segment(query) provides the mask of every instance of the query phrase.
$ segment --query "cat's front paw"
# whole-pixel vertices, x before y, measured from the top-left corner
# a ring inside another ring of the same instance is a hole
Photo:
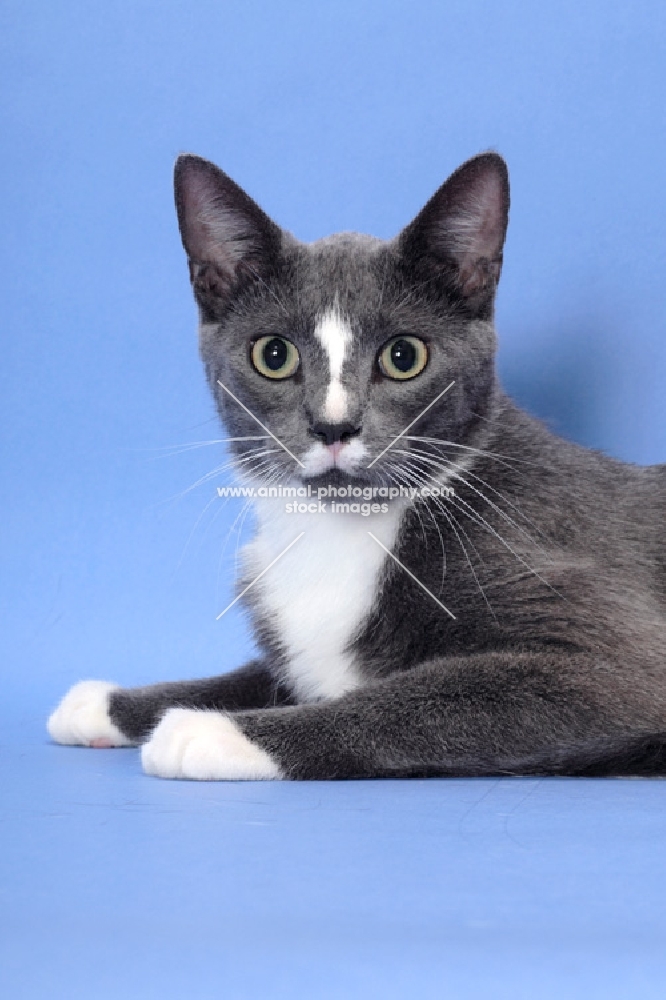
[[[165,715],[153,732],[151,738],[142,748],[141,754],[143,767],[148,774],[160,777],[203,780],[274,780],[282,777],[280,770],[272,757],[245,736],[231,717],[217,712],[172,708]]]
[[[80,682],[73,686],[64,697],[47,721],[48,733],[55,742],[68,745],[82,745],[94,747],[115,747],[132,745],[132,741],[126,738],[109,718],[109,695],[119,686],[108,682],[91,680]]]

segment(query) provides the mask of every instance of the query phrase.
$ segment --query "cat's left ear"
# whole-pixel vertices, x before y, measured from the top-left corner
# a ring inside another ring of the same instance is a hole
[[[235,182],[211,162],[190,154],[179,156],[174,169],[175,200],[181,237],[187,254],[195,297],[204,310],[213,313],[226,306],[243,282],[259,277],[266,272],[279,255],[282,243],[282,231]]]
[[[508,171],[505,161],[498,154],[490,152],[476,156],[459,167],[438,190],[415,219],[398,237],[398,245],[405,260],[423,274],[441,278],[454,296],[464,299],[474,311],[483,312],[490,309],[501,271],[503,247],[508,223],[509,199]]]

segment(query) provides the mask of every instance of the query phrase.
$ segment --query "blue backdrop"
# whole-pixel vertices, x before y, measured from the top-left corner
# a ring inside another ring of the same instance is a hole
[[[196,353],[195,316],[172,206],[171,171],[178,151],[195,151],[220,163],[283,225],[307,241],[343,228],[390,236],[405,224],[457,164],[477,151],[495,147],[508,158],[512,179],[512,213],[497,315],[504,381],[517,398],[567,436],[637,462],[666,461],[666,186],[664,35],[666,8],[658,3],[398,2],[197,2],[4,3],[0,17],[2,65],[3,314],[2,421],[5,443],[2,529],[6,532],[3,601],[21,657],[33,642],[25,684],[60,674],[109,673],[121,680],[214,670],[233,659],[230,645],[245,643],[240,616],[214,623],[230,592],[235,536],[220,563],[221,544],[241,506],[211,504],[180,559],[198,515],[215,494],[211,483],[171,500],[221,461],[216,446],[165,456],[168,446],[219,438]]]
[[[90,675],[130,683],[217,672],[243,660],[250,642],[240,613],[214,619],[230,598],[242,506],[215,500],[214,483],[187,489],[223,459],[218,445],[182,450],[180,446],[220,438],[196,353],[195,314],[172,204],[171,167],[177,153],[190,150],[219,162],[281,224],[306,241],[346,228],[390,237],[409,220],[454,167],[477,151],[494,147],[508,159],[512,182],[511,220],[498,306],[500,367],[506,386],[523,404],[566,436],[636,463],[666,461],[666,132],[664,128],[666,7],[659,2],[484,0],[284,0],[118,0],[112,3],[5,0],[0,9],[2,156],[2,383],[3,479],[2,670],[7,727],[29,725],[35,745],[43,742],[42,720],[54,699],[73,681]]]

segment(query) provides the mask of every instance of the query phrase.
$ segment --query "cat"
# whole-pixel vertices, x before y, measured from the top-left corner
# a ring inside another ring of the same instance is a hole
[[[280,228],[230,178],[209,161],[186,154],[175,163],[175,192],[178,220],[200,318],[200,347],[205,369],[243,484],[256,487],[257,534],[244,551],[243,596],[260,651],[251,663],[214,678],[127,689],[100,680],[75,684],[48,720],[49,735],[58,743],[100,746],[140,745],[144,771],[161,777],[200,779],[326,779],[424,776],[657,774],[666,772],[666,466],[636,467],[559,439],[512,403],[496,381],[493,313],[509,213],[508,171],[503,158],[488,151],[459,166],[408,226],[391,242],[347,232],[305,245]]]

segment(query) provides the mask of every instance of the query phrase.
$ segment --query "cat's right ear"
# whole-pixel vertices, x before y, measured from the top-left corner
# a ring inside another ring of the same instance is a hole
[[[204,311],[214,314],[224,308],[242,282],[261,277],[279,255],[282,239],[281,231],[243,190],[214,164],[197,156],[186,154],[177,158],[174,174],[175,201],[181,238],[188,258],[191,279],[195,297]]]

